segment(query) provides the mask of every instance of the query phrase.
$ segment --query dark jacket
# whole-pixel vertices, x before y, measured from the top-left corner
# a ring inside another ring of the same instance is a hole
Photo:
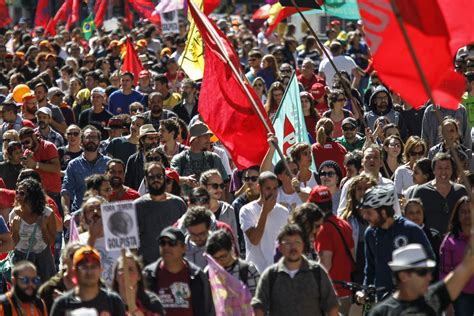
[[[144,160],[143,153],[140,151],[129,157],[126,166],[125,179],[124,184],[129,187],[137,191],[138,191],[140,184],[144,177]]]
[[[191,115],[189,115],[183,103],[184,100],[183,100],[175,106],[172,110],[177,116],[188,124],[190,123],[191,118],[198,114],[198,99],[196,98],[195,97],[194,106],[192,110]]]
[[[209,282],[206,275],[199,267],[185,259],[183,259],[186,263],[190,273],[190,285],[192,302],[193,312],[193,316],[215,316],[215,311]],[[158,294],[158,274],[162,260],[161,258],[145,267],[143,271],[144,282],[147,288]]]

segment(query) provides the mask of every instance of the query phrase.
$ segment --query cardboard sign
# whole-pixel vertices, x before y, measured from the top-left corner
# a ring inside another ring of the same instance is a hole
[[[136,211],[133,202],[128,201],[109,203],[101,205],[102,220],[104,228],[104,236],[107,251],[118,250],[126,248],[138,248],[139,246],[138,223],[136,217]]]
[[[160,14],[161,19],[162,33],[166,34],[167,33],[179,33],[178,13],[177,9],[176,11],[172,11]]]

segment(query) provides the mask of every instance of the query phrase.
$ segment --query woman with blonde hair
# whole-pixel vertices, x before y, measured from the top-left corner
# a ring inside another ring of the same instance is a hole
[[[324,161],[328,160],[332,160],[336,162],[343,173],[343,177],[345,176],[344,159],[345,155],[347,151],[344,146],[337,142],[332,138],[333,128],[334,130],[334,124],[330,118],[323,117],[319,120],[316,126],[316,143],[312,145],[312,151],[315,162],[318,169]]]

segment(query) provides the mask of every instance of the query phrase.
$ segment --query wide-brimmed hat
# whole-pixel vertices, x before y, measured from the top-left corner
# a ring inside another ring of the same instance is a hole
[[[190,143],[195,139],[200,136],[205,135],[210,135],[214,134],[209,130],[208,126],[205,123],[198,121],[197,122],[193,124],[190,128]]]
[[[388,264],[393,272],[413,269],[428,268],[434,268],[436,265],[436,261],[429,259],[422,245],[414,243],[406,246],[401,247],[393,251],[392,257],[392,261],[388,262]]]
[[[150,135],[157,135],[158,133],[152,124],[145,124],[141,126],[139,132],[139,138],[142,138],[143,136]]]

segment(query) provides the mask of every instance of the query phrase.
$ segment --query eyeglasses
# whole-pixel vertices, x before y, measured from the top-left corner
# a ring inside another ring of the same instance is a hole
[[[320,177],[332,177],[336,175],[336,173],[332,171],[328,171],[330,172],[321,172],[319,173]]]
[[[412,156],[422,156],[424,155],[424,151],[410,151],[409,155],[410,154]]]
[[[23,276],[25,277],[19,277],[17,278],[23,285],[27,285],[31,283],[35,285],[36,286],[41,285],[41,279],[39,276],[33,277],[29,277]]]
[[[177,246],[178,243],[177,240],[172,240],[160,239],[159,242],[159,246],[163,247],[167,245],[171,246],[169,247],[173,247]]]
[[[80,132],[67,132],[66,134],[67,136],[71,136],[78,137],[80,134]]]
[[[288,241],[284,240],[279,244],[286,247],[287,247],[295,245],[296,246],[300,246],[304,243],[300,240],[292,241]]]
[[[148,162],[152,162],[155,161],[160,162],[161,160],[161,156],[157,155],[159,156],[150,156],[146,157],[146,161]]]
[[[219,261],[223,260],[229,257],[230,253],[231,252],[228,252],[220,256],[213,256],[214,260]]]
[[[215,190],[219,189],[217,188],[224,189],[225,189],[225,184],[223,183],[208,183],[207,186],[210,186]]]
[[[342,127],[342,130],[345,131],[353,131],[357,128],[353,126],[348,126],[346,127]]]
[[[205,204],[209,203],[209,199],[208,198],[203,196],[204,197],[190,197],[189,201],[190,201],[191,204]]]
[[[246,176],[248,177],[243,177],[243,180],[246,182],[250,182],[248,181],[255,182],[258,180],[258,176]]]
[[[416,269],[408,270],[413,273],[421,277],[423,277],[427,275],[432,273],[432,269],[424,268],[419,268],[421,269]]]
[[[162,180],[164,179],[164,175],[162,174],[147,174],[146,178],[149,180],[155,180],[153,179]]]

